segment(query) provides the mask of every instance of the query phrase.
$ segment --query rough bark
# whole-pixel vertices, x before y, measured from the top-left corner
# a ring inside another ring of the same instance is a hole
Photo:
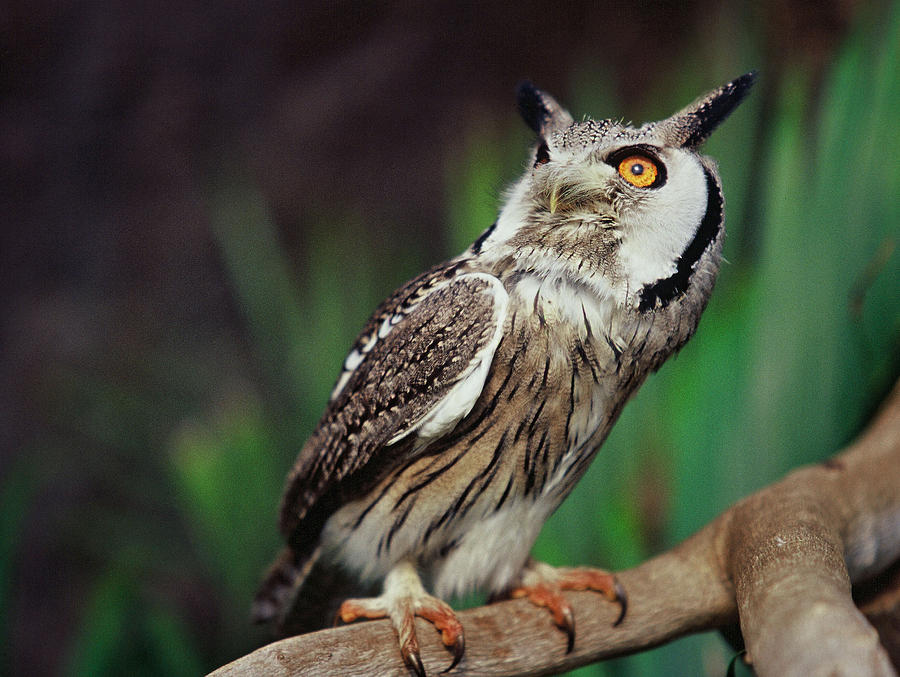
[[[459,612],[466,634],[466,654],[454,674],[503,675],[548,675],[619,655],[637,652],[693,632],[723,627],[739,622],[754,669],[760,677],[799,675],[895,675],[900,647],[900,385],[867,430],[852,446],[823,464],[801,468],[734,505],[684,543],[618,576],[629,595],[629,609],[624,623],[613,628],[618,609],[592,592],[570,593],[578,625],[574,650],[566,654],[566,638],[552,623],[547,612],[522,599]],[[407,675],[389,621],[372,621],[284,639],[261,648],[215,671],[212,675]],[[429,674],[441,672],[451,661],[432,626],[417,619],[423,661]],[[858,606],[851,594],[851,584],[858,584]]]

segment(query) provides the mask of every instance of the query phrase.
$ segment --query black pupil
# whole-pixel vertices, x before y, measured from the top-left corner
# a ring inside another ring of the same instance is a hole
[[[644,166],[639,163],[634,163],[631,168],[631,173],[635,175],[641,175],[644,171]]]

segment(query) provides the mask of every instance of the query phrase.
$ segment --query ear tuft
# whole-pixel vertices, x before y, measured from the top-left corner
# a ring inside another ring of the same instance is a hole
[[[549,95],[537,88],[530,81],[523,81],[517,88],[517,102],[520,113],[529,127],[542,137],[546,137],[551,132],[570,126],[574,121],[570,114]]]
[[[756,71],[751,71],[700,98],[663,123],[669,125],[675,137],[674,143],[683,147],[693,148],[703,143],[708,137],[734,110],[743,100],[749,92],[757,76]]]

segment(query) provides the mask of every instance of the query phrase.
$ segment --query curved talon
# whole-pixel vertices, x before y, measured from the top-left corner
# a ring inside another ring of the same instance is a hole
[[[619,615],[613,624],[613,627],[620,625],[625,618],[628,606],[627,596],[624,588],[618,580],[619,579],[614,579],[614,601],[619,603],[620,607],[620,611]]]
[[[413,650],[408,653],[403,653],[403,660],[407,667],[415,673],[417,677],[427,677],[424,666],[418,651]]]
[[[453,659],[450,665],[440,673],[443,674],[447,673],[454,669],[460,663],[465,651],[465,642],[464,635],[460,634],[452,645]]]
[[[567,634],[567,645],[566,654],[571,653],[574,648],[575,640],[575,623],[574,612],[570,606],[566,606],[562,611],[562,621],[558,626]]]

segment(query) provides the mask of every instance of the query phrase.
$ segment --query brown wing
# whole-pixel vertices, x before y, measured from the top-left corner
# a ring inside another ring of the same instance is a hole
[[[281,531],[292,545],[307,549],[321,528],[321,523],[339,505],[322,504],[325,496],[351,500],[346,489],[368,486],[371,477],[380,475],[450,429],[470,411],[482,389],[488,369],[501,336],[509,297],[498,279],[485,274],[472,273],[441,281],[423,296],[420,290],[435,278],[418,278],[386,302],[368,325],[348,357],[345,368],[350,367],[342,377],[318,426],[300,453],[288,479],[281,510]],[[317,515],[312,524],[302,524],[313,511]],[[409,443],[399,444],[404,437]]]

